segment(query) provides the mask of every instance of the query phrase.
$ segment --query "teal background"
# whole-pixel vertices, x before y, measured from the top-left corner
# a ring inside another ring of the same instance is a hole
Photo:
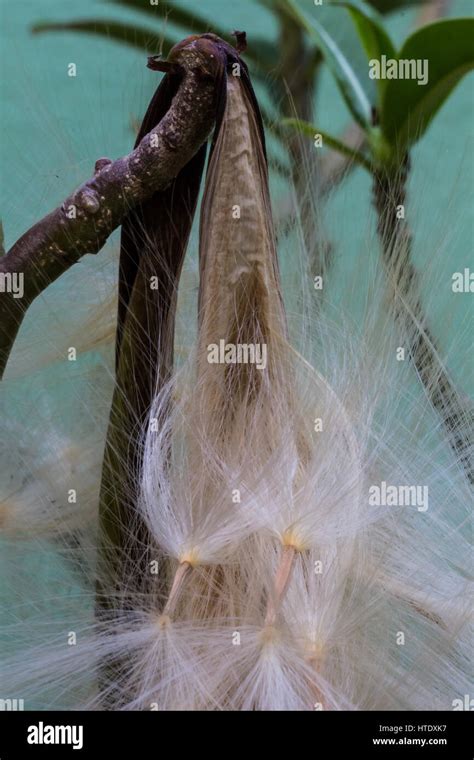
[[[1,177],[0,216],[3,222],[7,249],[25,230],[59,203],[74,187],[91,175],[97,157],[115,158],[128,152],[134,141],[133,124],[141,118],[159,79],[157,74],[146,69],[146,54],[103,38],[65,32],[31,35],[30,28],[39,21],[100,17],[146,24],[146,17],[110,3],[91,0],[0,0],[1,125],[0,156]],[[461,82],[413,152],[407,213],[415,234],[414,260],[423,274],[423,297],[431,324],[459,387],[467,393],[474,387],[474,371],[469,357],[472,341],[472,295],[451,292],[451,274],[474,264],[472,252],[473,232],[474,91],[472,74]],[[86,626],[94,606],[78,577],[53,545],[45,542],[33,552],[30,544],[13,544],[2,549],[0,573],[14,584],[0,584],[0,602],[20,626],[44,604],[48,629],[63,631],[70,625],[76,631],[78,616]],[[334,261],[327,286],[334,304],[360,303],[365,304],[374,261],[378,258],[370,199],[370,180],[362,170],[355,170],[319,215],[334,248]],[[81,374],[86,364],[73,368],[66,366],[39,373],[33,381],[8,388],[7,403],[15,404],[25,428],[34,423],[42,394],[50,397],[57,425],[65,431],[89,411],[92,384],[84,385]],[[100,301],[100,290],[114,275],[106,269],[107,251],[95,257],[88,256],[52,287],[48,300],[49,310],[57,302],[54,318],[68,334],[68,314],[62,315],[61,308],[70,309],[71,319],[79,313],[79,301],[88,291],[92,302]],[[277,29],[273,17],[252,0],[191,0],[181,3],[229,29],[246,29],[250,45],[253,34],[276,40]],[[338,135],[351,120],[329,73],[324,70],[317,93],[314,118],[320,128]],[[362,53],[355,48],[353,31],[343,11],[332,11],[327,23],[345,49],[351,50],[356,65],[363,65]],[[412,28],[418,8],[394,14],[386,21],[393,37],[399,44]],[[294,273],[295,239],[285,240],[279,250],[285,284]],[[474,0],[455,0],[450,11],[451,16],[472,15]],[[40,298],[28,312],[23,331],[33,330],[42,306]],[[287,191],[283,182],[272,176],[273,201],[276,209]],[[194,235],[186,268],[195,275],[196,239]],[[167,32],[177,40],[186,35],[168,23]],[[117,231],[107,249],[112,258],[116,253]],[[67,65],[74,61],[78,77],[67,77]],[[268,107],[267,94],[257,85],[258,96]],[[31,639],[45,631],[34,629]]]

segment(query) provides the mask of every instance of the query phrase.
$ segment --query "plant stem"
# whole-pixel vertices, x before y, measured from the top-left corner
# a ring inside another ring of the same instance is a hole
[[[407,154],[394,170],[379,168],[374,172],[373,192],[374,202],[378,217],[378,232],[382,245],[383,260],[388,274],[395,318],[408,340],[408,352],[431,403],[439,415],[448,433],[450,445],[464,468],[469,483],[474,485],[474,471],[472,457],[474,434],[474,411],[472,407],[466,408],[447,371],[439,359],[438,344],[426,321],[418,285],[418,275],[411,261],[412,233],[406,220],[397,218],[397,208],[406,206],[406,186],[409,167],[409,159]]]

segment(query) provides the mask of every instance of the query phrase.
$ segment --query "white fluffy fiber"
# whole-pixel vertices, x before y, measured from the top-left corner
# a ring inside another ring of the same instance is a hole
[[[96,669],[105,657],[123,659],[114,687],[117,709],[294,710],[343,709],[451,709],[452,701],[469,690],[469,552],[467,522],[468,487],[435,415],[422,395],[415,392],[410,366],[394,361],[392,327],[373,312],[357,337],[352,326],[337,329],[339,363],[333,351],[324,377],[290,350],[295,406],[293,418],[280,417],[280,438],[269,456],[259,457],[258,438],[264,424],[265,410],[260,410],[249,433],[252,445],[239,447],[234,461],[221,460],[202,429],[193,424],[193,398],[202,391],[193,381],[194,354],[156,400],[150,417],[159,421],[158,432],[145,431],[141,505],[154,537],[175,564],[193,552],[194,567],[186,576],[173,620],[164,619],[159,611],[165,600],[137,598],[135,613],[124,613],[106,625],[83,624],[87,609],[93,602],[93,587],[80,592],[83,617],[69,609],[70,599],[59,603],[68,610],[50,626],[31,631],[31,619],[14,629],[23,646],[8,664],[1,679],[8,693],[43,707],[100,709],[107,694],[99,692]],[[419,513],[415,507],[368,507],[368,487],[383,481],[398,484],[422,483],[429,486],[429,510]],[[266,604],[288,535],[303,549],[297,554],[288,587],[273,626],[265,625]],[[66,489],[71,479],[67,467],[69,447],[61,444],[54,450],[63,457],[53,470],[47,457],[43,464],[50,476],[56,471],[55,489]],[[25,531],[45,518],[45,502],[38,499],[36,517],[30,490],[23,489]],[[70,531],[68,512],[58,511],[52,503],[49,518],[54,533]],[[41,611],[49,594],[30,581],[30,594]],[[161,418],[159,408],[174,396],[172,415]],[[319,346],[309,358],[322,368],[326,362]],[[314,418],[323,417],[323,432],[314,432]],[[76,629],[77,644],[69,646],[66,635]],[[274,397],[271,415],[279,417],[278,399]],[[235,488],[240,489],[240,504],[231,499]],[[304,452],[304,465],[298,463],[297,449]],[[41,552],[32,532],[32,551]],[[404,634],[404,644],[396,644],[400,633]]]

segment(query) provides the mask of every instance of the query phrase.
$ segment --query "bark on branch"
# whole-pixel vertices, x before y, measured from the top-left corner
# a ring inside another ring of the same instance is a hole
[[[94,176],[69,195],[61,205],[28,230],[0,260],[0,379],[3,374],[12,346],[25,313],[36,296],[86,254],[95,254],[103,247],[109,236],[122,222],[132,208],[146,200],[157,191],[165,189],[197,152],[211,132],[215,119],[215,84],[213,74],[214,63],[203,48],[190,44],[176,51],[165,68],[176,67],[182,77],[179,89],[169,110],[159,124],[148,133],[131,153],[112,162],[107,159],[99,159],[96,163]],[[23,287],[12,292],[12,276]]]

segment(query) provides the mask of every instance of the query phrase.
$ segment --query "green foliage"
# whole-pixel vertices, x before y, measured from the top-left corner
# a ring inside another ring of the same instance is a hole
[[[32,27],[32,33],[69,31],[104,36],[112,40],[139,48],[149,53],[161,51],[166,55],[175,42],[157,32],[153,32],[151,29],[118,22],[100,19],[86,20],[61,23],[49,22],[41,22]]]
[[[150,5],[149,0],[107,0],[111,3],[145,13],[151,19],[161,21],[165,18],[171,23],[184,30],[189,34],[193,33],[200,34],[211,31],[224,39],[229,38],[230,30],[218,26],[212,18],[208,18],[194,11],[189,11],[171,2],[160,2],[158,6]],[[261,38],[252,37],[251,44],[246,52],[246,56],[255,66],[257,70],[267,72],[275,66],[275,48],[269,41]]]
[[[297,21],[318,46],[337,83],[343,97],[355,120],[364,127],[368,127],[371,122],[371,104],[361,82],[347,58],[332,37],[314,17],[300,10],[294,0],[277,0],[277,4],[292,18]]]
[[[126,7],[133,10],[145,13],[150,18],[160,19],[167,18],[171,22],[187,30],[189,34],[195,33],[201,34],[211,30],[216,34],[225,38],[228,34],[228,30],[218,28],[211,19],[205,17],[194,11],[189,11],[184,8],[162,0],[158,5],[151,5],[149,0],[108,0],[108,2]]]
[[[396,11],[402,8],[410,7],[410,8],[429,3],[434,0],[366,0],[366,2],[381,14],[388,14]],[[272,11],[274,10],[275,0],[255,0]],[[144,3],[147,1],[145,0],[130,0],[131,2]],[[112,2],[126,2],[129,0],[112,0]],[[325,0],[328,4],[332,2],[332,0]]]
[[[421,137],[442,105],[463,76],[474,68],[474,19],[459,18],[439,21],[416,31],[405,42],[398,56],[399,59],[427,59],[429,63],[429,74],[428,83],[424,86],[411,79],[393,79],[388,82],[384,94],[380,116],[382,130],[388,141],[402,149],[407,148]]]
[[[333,5],[338,5],[346,8],[351,16],[368,59],[377,59],[384,55],[390,58],[396,58],[396,50],[388,33],[383,26],[383,22],[378,13],[368,6],[361,7],[353,2],[338,2]],[[377,84],[379,101],[381,101],[387,82],[383,79],[378,79]]]
[[[39,22],[32,27],[32,33],[69,31],[97,35],[131,46],[149,53],[161,53],[166,57],[172,46],[180,40],[180,36],[165,35],[151,26],[144,26],[105,19],[86,19],[81,21],[61,22]],[[183,27],[188,33],[194,31],[201,33],[210,30],[224,38],[230,37],[227,31],[217,30],[213,22],[169,5],[152,6],[141,0],[109,0],[116,4],[126,5],[147,13],[150,20],[162,20],[164,8],[169,14],[169,18],[179,27]],[[265,80],[269,71],[275,67],[275,46],[267,40],[253,37],[245,56],[252,63],[253,75],[258,79]],[[159,8],[161,15],[156,14]]]
[[[384,55],[389,59],[400,60],[428,60],[428,82],[423,85],[413,78],[378,80],[377,101],[369,105],[369,113],[376,109],[381,128],[376,128],[367,117],[367,109],[362,113],[360,108],[363,83],[352,68],[345,63],[346,59],[336,42],[325,29],[321,35],[321,24],[297,10],[294,0],[280,0],[287,8],[291,8],[293,15],[310,34],[321,38],[321,51],[346,103],[354,116],[366,131],[374,165],[383,164],[395,166],[400,157],[422,136],[440,108],[456,85],[466,73],[474,68],[474,20],[466,18],[442,20],[417,30],[405,42],[401,50],[397,53],[380,17],[368,6],[348,0],[337,1],[334,5],[344,7],[351,16],[368,60],[377,59]],[[331,138],[335,148],[340,149],[335,138]],[[298,128],[304,132],[300,124]]]
[[[380,13],[385,14],[393,12],[403,8],[411,8],[418,5],[429,4],[433,0],[368,0],[369,4]]]

